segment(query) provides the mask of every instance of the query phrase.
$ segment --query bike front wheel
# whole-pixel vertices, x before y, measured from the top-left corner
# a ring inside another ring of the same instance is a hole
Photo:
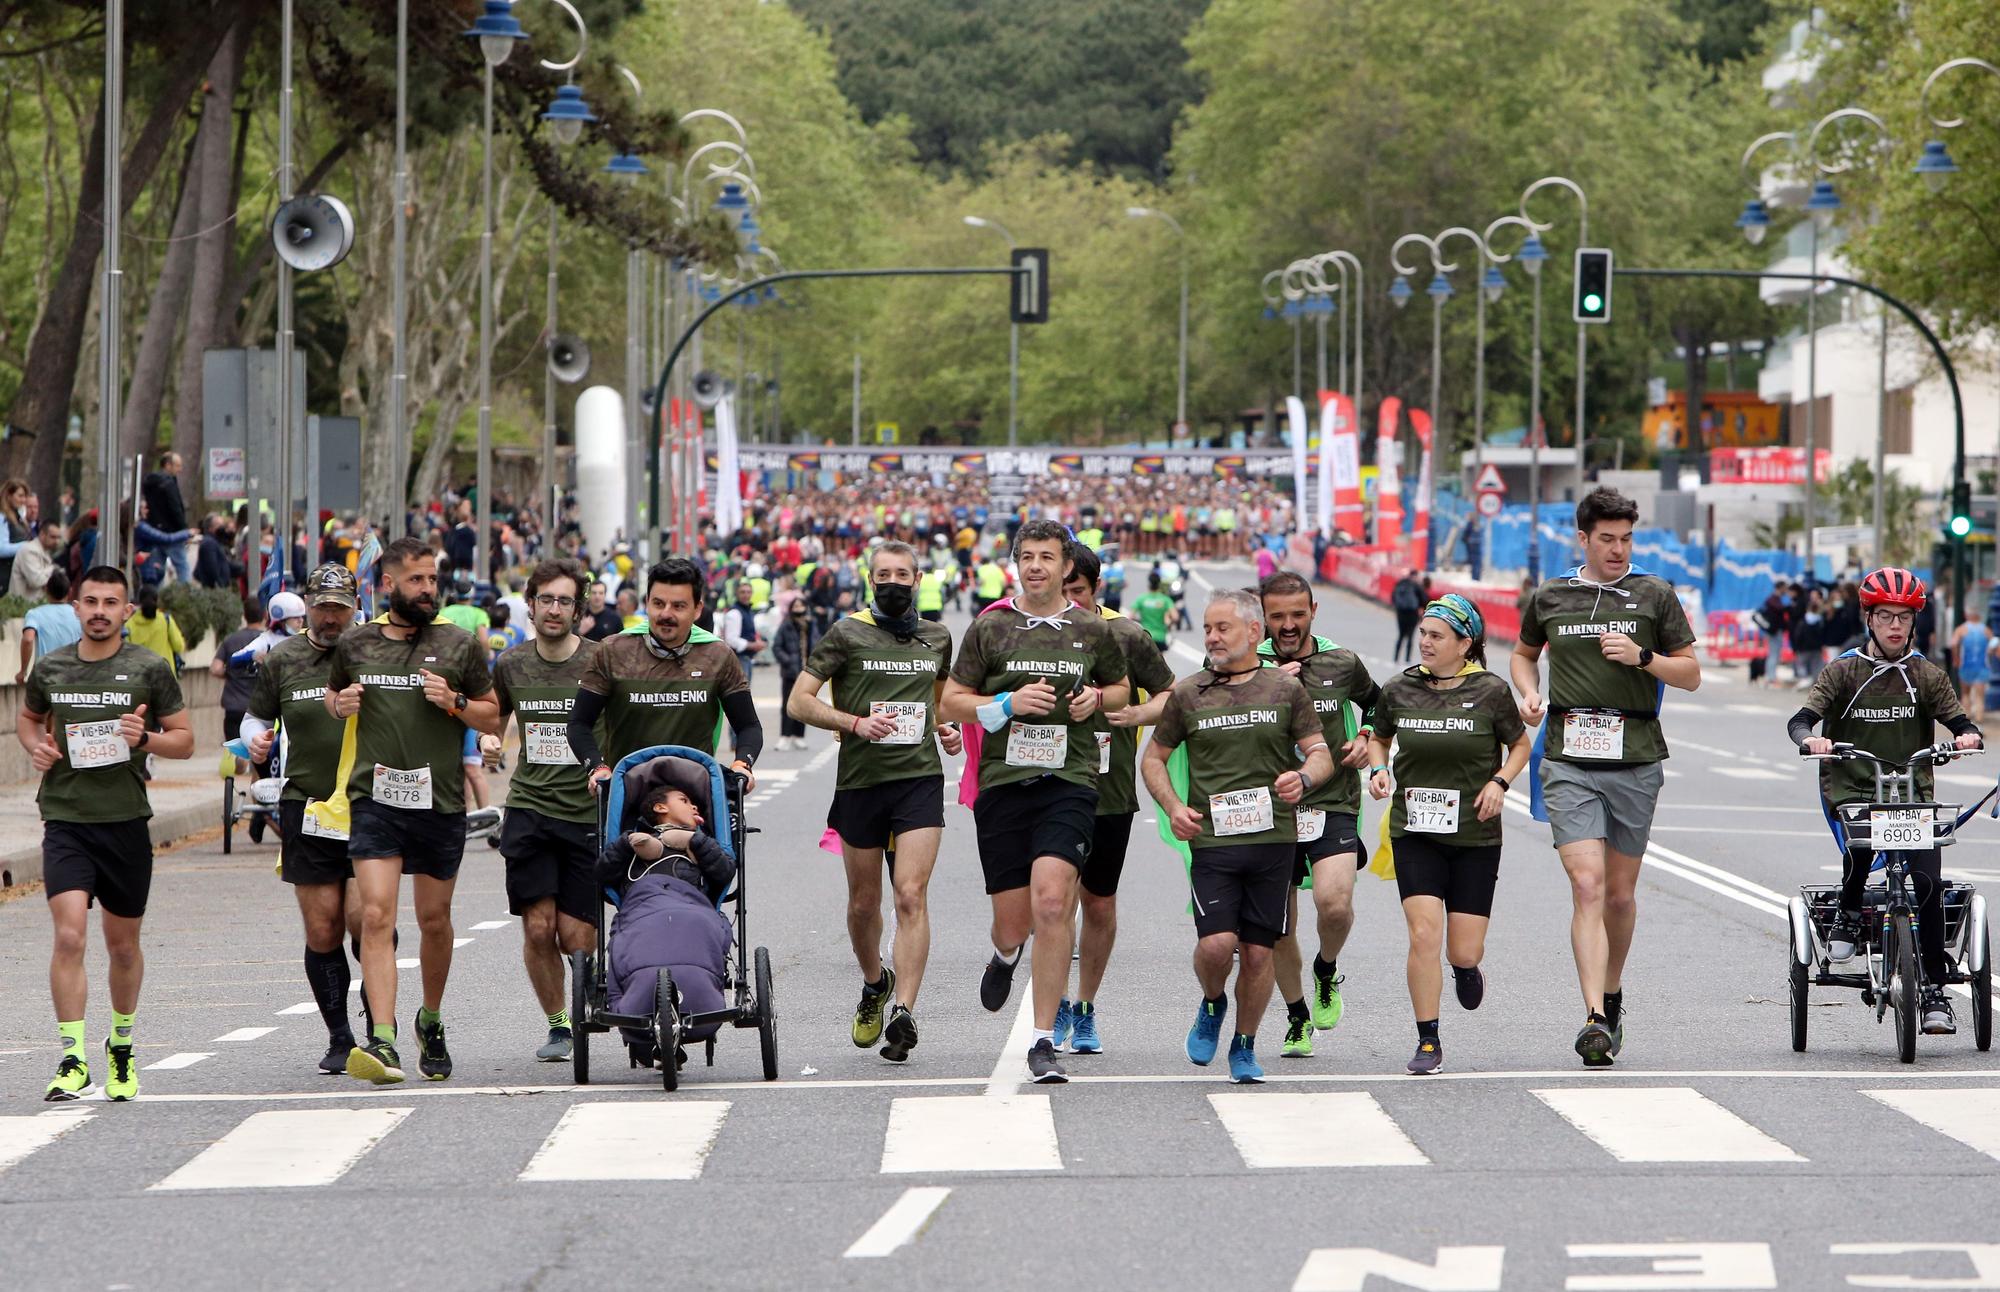
[[[1915,944],[1911,915],[1906,910],[1891,914],[1889,925],[1889,942],[1886,959],[1890,974],[1890,1002],[1894,1012],[1899,1061],[1906,1064],[1914,1063],[1918,1030],[1919,1000]]]

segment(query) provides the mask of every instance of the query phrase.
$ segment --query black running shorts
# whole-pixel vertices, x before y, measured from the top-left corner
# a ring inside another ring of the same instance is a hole
[[[1116,894],[1127,854],[1135,812],[1096,815],[1092,849],[1088,860],[1081,870],[1081,885],[1086,892],[1098,897],[1110,897]]]
[[[153,851],[147,818],[120,822],[96,823],[45,822],[42,852],[44,890],[47,897],[79,890],[89,895],[107,914],[136,919],[145,915],[153,872]]]
[[[304,834],[305,801],[298,799],[280,799],[278,816],[281,835],[281,876],[284,882],[295,885],[341,884],[353,874],[346,841]]]
[[[1034,779],[980,790],[974,813],[979,852],[988,895],[1029,887],[1034,861],[1041,856],[1059,857],[1082,871],[1090,859],[1095,833],[1096,788],[1045,775]]]
[[[1464,847],[1437,842],[1418,834],[1406,834],[1393,842],[1393,856],[1400,899],[1426,895],[1443,901],[1448,913],[1490,917],[1502,845]]]
[[[1328,857],[1353,853],[1357,870],[1365,868],[1368,858],[1366,848],[1358,833],[1358,816],[1330,812],[1325,815],[1322,833],[1316,840],[1298,842],[1295,851],[1292,883],[1295,887],[1304,885],[1314,863]]]
[[[894,780],[874,785],[836,790],[828,812],[827,823],[847,845],[860,849],[886,848],[894,836],[918,829],[943,827],[943,776],[935,775]]]
[[[466,835],[466,816],[462,813],[447,813],[434,810],[391,808],[364,797],[351,800],[351,824],[348,854],[354,860],[400,857],[404,874],[448,880],[456,878],[462,859]]]
[[[519,917],[535,902],[554,897],[558,912],[594,924],[601,911],[602,891],[596,879],[595,825],[553,818],[527,808],[507,807],[498,843],[505,865],[505,883],[509,912]]]
[[[1271,947],[1286,933],[1294,844],[1287,842],[1194,849],[1191,854],[1190,878],[1198,937],[1233,932],[1242,944]]]

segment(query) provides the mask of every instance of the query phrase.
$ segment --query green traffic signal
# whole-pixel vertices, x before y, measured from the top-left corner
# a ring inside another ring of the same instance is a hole
[[[1951,516],[1949,524],[1949,531],[1954,537],[1963,538],[1970,534],[1973,525],[1971,517],[1963,514]]]
[[[1583,306],[1585,311],[1589,313],[1596,313],[1602,309],[1602,297],[1596,293],[1586,293],[1583,298]]]

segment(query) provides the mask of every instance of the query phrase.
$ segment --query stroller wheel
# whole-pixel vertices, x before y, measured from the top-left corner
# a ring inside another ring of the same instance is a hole
[[[590,1080],[591,980],[594,972],[593,955],[590,951],[577,951],[569,955],[573,1077],[576,1085],[588,1085]]]
[[[658,972],[653,1023],[655,1047],[664,1089],[669,1092],[676,1090],[679,1082],[679,1070],[684,1059],[684,1052],[680,1046],[681,1024],[676,990],[670,970],[662,968]]]

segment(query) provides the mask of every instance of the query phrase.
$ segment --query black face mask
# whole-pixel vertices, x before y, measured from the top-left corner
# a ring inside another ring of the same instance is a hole
[[[389,601],[390,609],[393,615],[408,624],[419,627],[426,626],[432,622],[437,613],[435,604],[426,604],[404,598],[399,592],[391,591]]]
[[[874,587],[874,603],[890,618],[900,620],[907,618],[913,606],[914,588],[910,585],[894,583],[880,583]]]

